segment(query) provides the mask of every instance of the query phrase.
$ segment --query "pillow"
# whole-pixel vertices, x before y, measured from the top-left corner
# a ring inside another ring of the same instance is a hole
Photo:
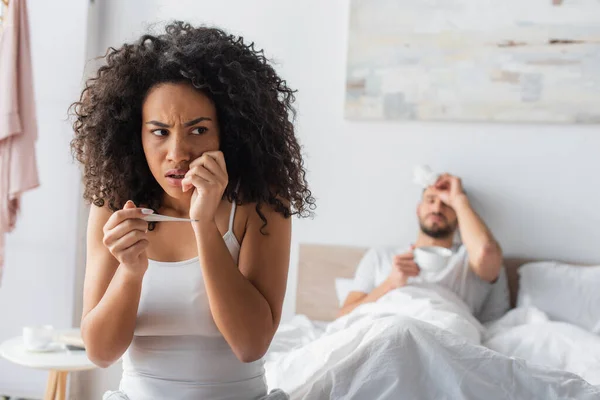
[[[520,279],[517,307],[535,307],[546,313],[552,320],[568,322],[581,327],[593,333],[600,334],[600,266],[588,267],[569,265],[556,262],[537,262],[523,265],[519,270]]]
[[[336,294],[338,299],[338,303],[341,308],[346,298],[353,288],[353,279],[343,278],[335,278],[335,284]]]
[[[569,372],[579,375],[593,385],[600,385],[600,337],[572,324],[562,322],[544,321],[524,324],[498,331],[490,338],[483,343],[484,346],[507,356],[525,359],[531,363]]]

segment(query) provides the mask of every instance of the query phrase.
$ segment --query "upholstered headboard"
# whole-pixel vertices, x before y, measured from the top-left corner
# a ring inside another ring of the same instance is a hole
[[[335,278],[352,278],[358,264],[367,248],[333,245],[301,244],[299,251],[298,274],[298,282],[296,300],[296,313],[305,315],[314,320],[327,321],[334,320],[339,309],[335,286]],[[512,306],[514,307],[518,290],[518,269],[521,265],[534,260],[528,259],[507,257],[504,262],[507,273]]]

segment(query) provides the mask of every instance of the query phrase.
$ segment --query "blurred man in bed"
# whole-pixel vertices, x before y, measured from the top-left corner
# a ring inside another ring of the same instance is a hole
[[[503,259],[502,250],[493,235],[482,220],[472,208],[463,188],[460,178],[444,173],[434,185],[425,189],[417,209],[420,228],[414,245],[402,248],[371,249],[365,254],[358,267],[352,286],[352,290],[347,297],[340,311],[340,316],[347,314],[362,304],[375,302],[389,292],[411,284],[432,283],[445,287],[460,297],[469,308],[472,314],[482,322],[490,321],[501,317],[509,308],[509,297],[506,276],[502,265]],[[452,250],[452,255],[445,268],[433,275],[423,274],[414,259],[413,249],[427,246],[439,246]],[[459,245],[454,243],[455,234],[458,229],[463,243]]]

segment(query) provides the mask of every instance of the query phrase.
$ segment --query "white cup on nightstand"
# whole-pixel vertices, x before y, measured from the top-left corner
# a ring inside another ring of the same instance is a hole
[[[43,351],[49,348],[53,344],[55,332],[51,325],[43,325],[41,326],[27,326],[23,328],[23,342],[26,349],[30,351]]]

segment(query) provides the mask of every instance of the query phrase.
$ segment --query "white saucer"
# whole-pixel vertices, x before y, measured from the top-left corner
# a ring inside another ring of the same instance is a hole
[[[41,353],[52,352],[63,351],[65,350],[65,346],[61,343],[53,342],[52,344],[51,342],[48,346],[41,348],[29,348],[25,347],[25,350],[29,352],[36,353]]]

